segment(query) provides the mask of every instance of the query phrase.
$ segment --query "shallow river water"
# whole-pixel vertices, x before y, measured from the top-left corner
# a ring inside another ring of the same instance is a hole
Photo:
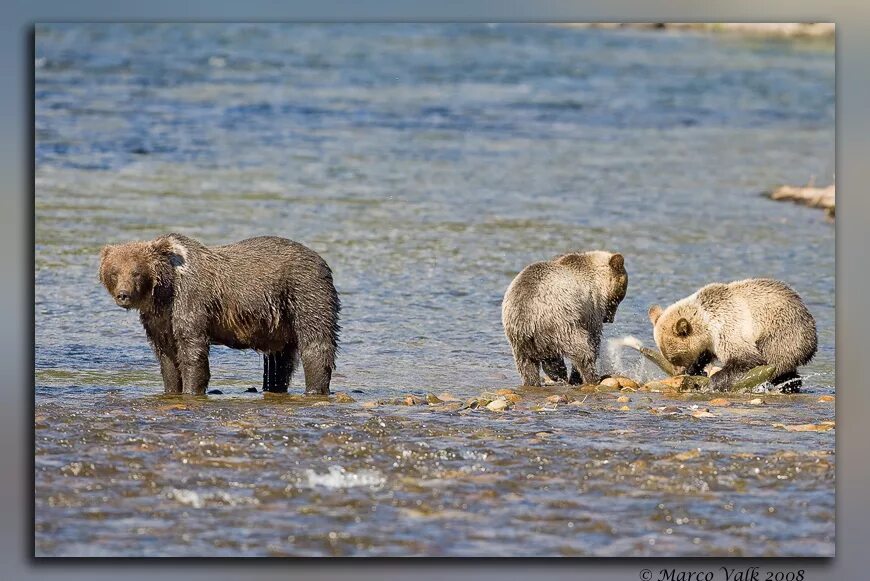
[[[599,555],[833,555],[835,436],[833,403],[818,398],[834,394],[834,227],[816,210],[766,200],[759,193],[777,184],[831,183],[834,170],[834,59],[832,43],[637,31],[601,31],[538,25],[77,25],[37,26],[35,53],[35,328],[35,549],[37,555]],[[583,392],[562,385],[522,391],[500,323],[501,295],[523,265],[572,249],[618,250],[625,255],[630,289],[606,335],[599,367],[641,381],[661,374],[609,340],[631,334],[652,345],[647,307],[680,299],[706,283],[764,275],[785,280],[802,295],[818,323],[819,349],[798,395],[733,396],[729,407],[712,406],[705,395]],[[211,353],[212,386],[224,393],[203,399],[164,398],[157,368],[136,315],[117,308],[97,282],[98,250],[106,243],[152,238],[172,230],[214,245],[268,233],[303,241],[330,262],[343,303],[341,349],[332,388],[356,401],[301,397],[301,375],[284,397],[244,392],[261,384],[261,356],[215,346]],[[509,387],[523,398],[506,412],[459,408],[460,403],[394,405],[393,398],[449,393],[461,400]],[[824,431],[791,431],[784,426],[814,424]],[[547,403],[553,392],[577,403]],[[714,414],[697,419],[693,404]]]

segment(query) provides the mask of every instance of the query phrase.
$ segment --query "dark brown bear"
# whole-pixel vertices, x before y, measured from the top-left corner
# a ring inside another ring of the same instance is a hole
[[[193,239],[177,234],[169,234],[150,241],[106,246],[101,253],[100,280],[119,306],[138,309],[142,323],[160,365],[166,393],[205,394],[210,377],[208,357],[210,344],[218,344],[237,349],[254,349],[264,354],[263,391],[286,392],[297,360],[301,357],[306,383],[306,394],[328,394],[337,346],[340,303],[329,267],[319,255],[302,244],[278,237],[258,237],[223,246],[207,247]]]

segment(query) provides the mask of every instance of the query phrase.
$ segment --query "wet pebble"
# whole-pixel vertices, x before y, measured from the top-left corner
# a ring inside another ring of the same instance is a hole
[[[664,415],[674,415],[682,413],[683,410],[677,406],[665,406],[661,407],[655,408],[650,408],[650,412],[655,414]]]
[[[503,411],[509,408],[510,404],[504,399],[496,399],[487,404],[486,408],[491,411]]]
[[[833,402],[835,401],[835,397],[830,395],[823,395],[819,397],[818,402]]]
[[[708,402],[709,405],[719,407],[726,407],[732,405],[732,402],[727,399],[723,398],[714,398]]]
[[[630,402],[631,400],[631,398],[627,396],[621,396],[617,398],[617,402],[624,403]]]
[[[759,405],[764,405],[765,402],[760,398],[754,398],[749,401],[749,404],[758,406]]]
[[[356,401],[356,400],[347,394],[342,392],[340,392],[335,395],[335,403],[352,403]]]
[[[221,390],[217,389],[212,389],[207,392],[207,394],[212,395],[222,395],[223,393]]]
[[[245,393],[258,393],[258,389],[255,387],[250,387],[245,390]]]
[[[700,449],[694,449],[683,452],[678,453],[671,458],[672,460],[681,461],[685,461],[689,460],[694,459],[700,456]]]
[[[613,376],[612,379],[615,379],[618,383],[618,387],[621,389],[625,389],[636,390],[639,388],[639,384],[633,380],[627,377],[621,376]]]

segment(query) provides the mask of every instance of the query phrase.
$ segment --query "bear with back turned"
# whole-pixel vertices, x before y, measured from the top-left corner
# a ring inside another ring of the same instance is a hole
[[[784,283],[773,279],[747,279],[724,284],[716,283],[705,286],[693,294],[663,309],[655,304],[649,310],[655,342],[666,359],[678,367],[678,372],[699,376],[707,364],[717,358],[724,367],[711,376],[711,387],[718,391],[725,391],[739,375],[759,365],[775,365],[772,383],[782,386],[784,391],[796,391],[801,384],[796,369],[812,360],[817,348],[816,322],[796,292]]]
[[[564,254],[551,260],[533,263],[521,271],[506,290],[502,306],[502,320],[505,333],[511,345],[517,369],[526,386],[540,386],[540,369],[552,380],[592,384],[599,383],[596,367],[603,324],[613,322],[617,308],[626,294],[628,279],[622,254],[601,251]],[[567,355],[573,370],[569,378],[564,360]]]
[[[205,394],[209,380],[209,345],[216,344],[238,349],[255,349],[264,356],[263,391],[286,392],[297,361],[302,360],[307,394],[328,394],[338,342],[340,304],[329,266],[316,252],[299,243],[279,237],[258,237],[223,246],[207,247],[193,239],[174,233],[149,241],[106,246],[101,251],[100,280],[120,307],[139,310],[140,318],[159,363],[166,393]]]

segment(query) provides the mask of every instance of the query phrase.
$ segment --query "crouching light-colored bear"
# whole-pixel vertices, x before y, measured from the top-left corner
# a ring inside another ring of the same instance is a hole
[[[601,251],[564,254],[551,260],[533,263],[521,271],[506,290],[502,306],[502,320],[505,333],[511,345],[517,368],[525,386],[540,386],[540,369],[552,380],[592,384],[599,383],[596,367],[603,324],[613,322],[617,308],[626,294],[628,279],[622,254]],[[563,356],[571,360],[572,370],[569,378]]]
[[[801,383],[796,369],[811,360],[817,349],[816,322],[796,292],[784,283],[773,279],[746,279],[725,284],[717,283],[705,286],[693,294],[663,309],[655,304],[649,310],[655,342],[666,359],[676,366],[681,373],[701,374],[705,366],[715,358],[721,362],[723,368],[712,376],[711,385],[715,390],[727,390],[736,377],[758,365],[775,365],[773,384],[782,384],[785,390],[797,389]]]

